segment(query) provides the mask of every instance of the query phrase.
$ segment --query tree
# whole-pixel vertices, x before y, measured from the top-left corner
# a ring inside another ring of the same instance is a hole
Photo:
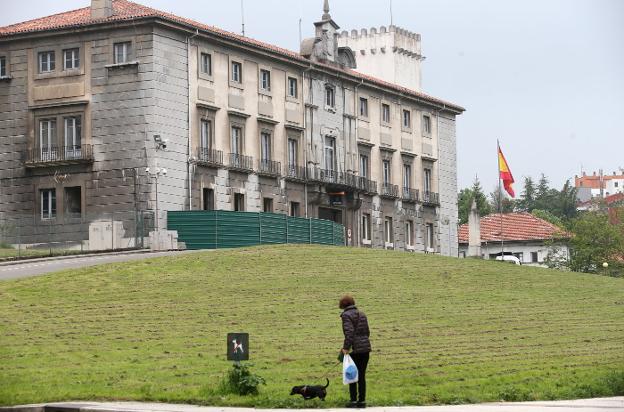
[[[490,200],[491,210],[498,212],[499,210],[499,198],[501,202],[501,209],[502,213],[509,213],[514,212],[517,202],[509,197],[505,191],[497,186],[490,194]]]
[[[549,182],[547,177],[542,173],[535,193],[535,198],[533,208],[545,210],[549,210],[552,206],[552,196],[553,194],[549,186]]]
[[[571,254],[570,265],[570,270],[592,273],[600,272],[604,262],[617,268],[619,259],[624,255],[624,231],[621,225],[613,225],[609,223],[607,214],[599,212],[586,212],[572,222],[571,229],[574,235],[570,241],[572,250]]]
[[[562,219],[550,212],[545,210],[538,209],[534,209],[531,214],[536,217],[544,220],[558,227],[563,229],[565,228],[565,224]]]
[[[491,213],[491,209],[486,197],[481,187],[480,181],[476,177],[471,188],[466,188],[461,190],[458,197],[458,209],[460,224],[467,223],[469,214],[472,206],[473,199],[475,199],[477,203],[477,207],[480,216],[485,216]]]
[[[521,195],[521,199],[517,203],[518,209],[524,211],[531,212],[535,207],[535,199],[536,191],[534,183],[532,178],[529,176],[524,178],[524,187],[523,191]]]
[[[557,192],[556,200],[554,206],[556,210],[552,212],[563,219],[571,219],[577,216],[577,190],[570,182],[570,180],[567,180],[564,185],[561,191]]]

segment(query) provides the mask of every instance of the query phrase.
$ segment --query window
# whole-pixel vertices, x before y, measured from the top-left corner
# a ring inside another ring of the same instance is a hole
[[[80,185],[75,187],[66,187],[64,190],[64,198],[65,212],[66,216],[70,217],[79,218],[81,214],[82,210],[81,205],[81,189]]]
[[[54,219],[56,216],[56,193],[55,189],[43,189],[40,191],[41,205],[41,219]]]
[[[425,168],[424,171],[424,177],[423,188],[425,193],[430,193],[431,191],[431,169]]]
[[[427,223],[426,226],[426,251],[433,251],[434,247],[434,233],[433,224],[431,223]]]
[[[203,151],[207,151],[211,150],[213,145],[212,128],[212,120],[201,119],[200,140],[200,147]]]
[[[55,70],[55,51],[47,51],[45,52],[41,52],[38,54],[39,66],[39,73],[46,73],[51,72]]]
[[[407,164],[404,164],[403,171],[403,188],[407,190],[411,188],[411,165]]]
[[[369,176],[369,159],[367,155],[361,154],[360,155],[360,176],[363,177],[368,178]]]
[[[231,152],[237,155],[242,154],[242,143],[243,145],[242,138],[242,128],[238,126],[232,126],[231,129]]]
[[[64,138],[65,152],[66,158],[70,159],[75,158],[80,158],[81,152],[81,118],[76,116],[71,117],[64,117]]]
[[[289,166],[293,167],[298,165],[298,142],[297,140],[293,138],[289,138],[288,141],[288,162]]]
[[[200,66],[201,73],[211,76],[212,74],[212,67],[211,54],[205,53],[201,53]]]
[[[360,97],[360,107],[359,112],[361,117],[368,117],[368,100],[365,98]]]
[[[203,191],[203,210],[208,211],[210,211],[214,210],[214,190],[209,188],[204,188]]]
[[[297,79],[292,77],[288,77],[288,96],[290,97],[297,98],[298,96],[298,84]]]
[[[114,63],[119,64],[128,63],[130,60],[131,42],[122,42],[114,44]]]
[[[261,161],[263,162],[267,162],[271,160],[271,134],[267,132],[262,132],[261,135]]]
[[[335,139],[332,137],[326,137],[325,140],[324,157],[325,165],[325,169],[331,171],[335,170]]]
[[[69,70],[78,69],[80,65],[79,48],[74,48],[72,49],[67,49],[63,51],[64,61],[64,70]]]
[[[299,217],[300,215],[300,203],[296,202],[290,202],[290,216],[293,217]]]
[[[242,83],[242,64],[238,62],[234,61],[232,61],[231,66],[231,78],[232,82],[238,83]]]
[[[234,211],[245,211],[244,199],[244,195],[240,193],[235,193],[234,196]]]
[[[393,242],[393,219],[390,217],[386,217],[384,223],[384,237],[385,243],[390,244],[394,243]]]
[[[403,110],[403,127],[407,129],[410,129],[411,127],[411,112],[408,110]]]
[[[423,133],[426,135],[430,135],[431,133],[431,121],[429,116],[427,115],[423,115]]]
[[[383,160],[382,164],[383,182],[384,185],[389,185],[391,181],[391,167],[390,160]]]
[[[409,220],[406,221],[405,232],[405,241],[407,246],[412,247],[413,247],[413,221]]]
[[[614,187],[618,188],[616,187],[618,187],[618,182],[614,182]]]
[[[264,198],[263,201],[263,211],[266,213],[273,213],[273,199],[271,198]]]
[[[43,161],[50,160],[54,160],[57,151],[56,144],[56,119],[44,119],[39,121],[39,143],[41,159]]]
[[[387,104],[382,104],[382,122],[386,123],[390,123],[390,106]]]
[[[531,252],[531,262],[534,263],[538,263],[538,252]]]
[[[260,70],[260,87],[263,91],[267,91],[267,92],[271,90],[271,72],[268,70],[261,69],[263,70]]]
[[[6,56],[0,56],[0,78],[5,77],[7,77],[7,61]]]
[[[371,232],[370,234],[371,224],[371,218],[370,214],[366,213],[362,214],[362,226],[361,228],[362,240],[370,242],[371,238]]]
[[[331,86],[326,86],[326,107],[336,108],[335,107],[335,89]]]

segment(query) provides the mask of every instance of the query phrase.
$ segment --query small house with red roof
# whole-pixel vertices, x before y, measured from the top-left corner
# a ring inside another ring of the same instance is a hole
[[[529,213],[521,213],[492,214],[480,218],[480,228],[481,250],[483,259],[495,259],[502,255],[512,255],[518,258],[522,264],[537,265],[543,265],[549,253],[558,255],[558,257],[567,259],[569,255],[569,249],[567,242],[571,235],[562,229]],[[460,225],[459,234],[459,245],[460,257],[466,257],[469,240],[469,224]]]

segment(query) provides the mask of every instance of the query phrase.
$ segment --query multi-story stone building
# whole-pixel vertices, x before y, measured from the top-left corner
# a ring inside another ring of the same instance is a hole
[[[158,216],[157,227],[165,227],[164,210],[210,209],[264,211],[330,219],[345,224],[350,244],[457,254],[455,139],[455,117],[465,109],[409,88],[354,71],[362,52],[342,43],[338,25],[330,18],[328,5],[312,39],[304,40],[300,54],[124,0],[93,0],[90,7],[0,28],[0,139],[3,149],[0,158],[0,218],[9,219],[26,214],[33,225],[21,234],[35,244],[50,232],[38,233],[38,227],[56,223],[57,237],[95,249],[98,223],[107,212],[122,233],[120,244],[133,245],[137,211],[154,210]],[[399,42],[416,36],[391,27]]]

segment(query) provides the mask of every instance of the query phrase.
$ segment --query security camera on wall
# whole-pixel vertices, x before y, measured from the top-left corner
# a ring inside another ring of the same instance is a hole
[[[158,150],[166,150],[167,148],[168,139],[164,139],[159,135],[154,135],[153,138],[155,142],[157,151]]]

